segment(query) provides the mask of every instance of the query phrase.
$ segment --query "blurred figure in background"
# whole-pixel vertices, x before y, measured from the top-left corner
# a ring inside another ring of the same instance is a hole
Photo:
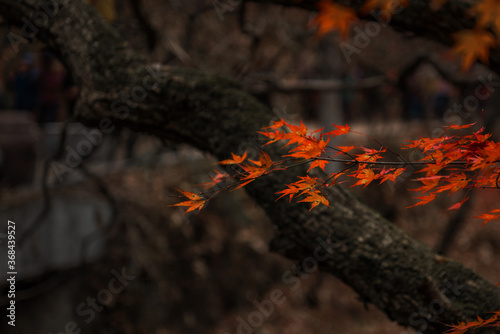
[[[439,78],[440,79],[435,80],[434,87],[433,106],[434,116],[436,116],[440,119],[442,119],[446,110],[447,110],[450,104],[453,89],[450,84],[443,79]]]
[[[419,120],[424,118],[424,98],[422,88],[419,82],[414,78],[409,78],[407,85],[407,91],[405,95],[405,109],[407,112],[407,116],[409,120]]]
[[[0,82],[0,110],[4,110],[9,109],[11,108],[11,104],[9,98],[9,97],[5,89],[4,83],[1,79]]]
[[[35,114],[37,110],[36,109],[39,99],[39,88],[38,83],[39,75],[39,71],[35,65],[35,56],[31,51],[24,54],[19,62],[15,71],[10,77],[8,84],[8,88],[14,92],[13,104],[13,108],[22,111],[28,111]]]
[[[70,73],[66,71],[65,77],[63,82],[64,96],[67,108],[67,112],[66,116],[69,118],[73,117],[75,109],[77,99],[79,95],[79,90],[74,81]]]
[[[353,86],[356,82],[356,79],[350,70],[345,70],[342,74],[341,78],[343,85],[341,92],[342,96],[342,103],[344,114],[344,119],[347,123],[352,121],[354,112],[353,111],[354,103],[356,99],[356,92]]]
[[[40,97],[40,102],[38,116],[38,122],[40,125],[51,122],[56,122],[58,113],[62,96],[60,95],[63,91],[63,85],[66,75],[66,71],[57,63],[54,55],[49,52],[43,52],[42,57],[39,79]]]

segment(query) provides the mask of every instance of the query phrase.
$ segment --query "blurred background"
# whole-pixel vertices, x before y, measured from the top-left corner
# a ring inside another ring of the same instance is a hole
[[[7,220],[16,222],[16,328],[0,322],[1,333],[260,333],[407,333],[371,305],[364,305],[353,291],[331,275],[300,271],[294,262],[269,252],[268,245],[274,231],[271,223],[259,207],[241,190],[218,196],[200,213],[184,215],[184,209],[167,207],[179,200],[175,188],[197,192],[195,185],[211,181],[215,158],[188,146],[165,142],[145,134],[118,129],[107,135],[76,122],[75,109],[79,88],[66,68],[43,43],[23,44],[15,51],[6,35],[17,28],[0,27],[0,201],[2,268],[7,268]],[[309,23],[315,14],[299,9],[237,1],[95,0],[89,2],[131,46],[155,63],[193,68],[230,77],[270,108],[276,116],[294,124],[302,119],[310,129],[348,123],[355,130],[369,135],[397,152],[404,141],[442,135],[442,126],[480,122],[498,139],[499,78],[479,64],[466,74],[459,70],[460,63],[443,46],[381,26],[376,34],[364,21],[356,24],[350,38],[343,41],[334,33],[319,39]],[[500,266],[496,264],[500,248],[500,225],[494,221],[483,227],[474,217],[493,208],[499,199],[497,191],[472,190],[470,202],[457,212],[445,210],[464,195],[445,196],[424,207],[404,209],[415,202],[411,174],[394,185],[387,184],[354,190],[360,199],[418,239],[470,267],[494,283],[500,282]],[[278,288],[286,299],[267,314],[256,316],[259,306]],[[335,144],[376,146],[366,137],[352,135]],[[7,270],[2,270],[2,310],[7,306]],[[293,271],[300,282],[292,287],[283,280],[283,274]],[[403,152],[411,162],[419,158]],[[358,42],[364,32],[366,42]]]

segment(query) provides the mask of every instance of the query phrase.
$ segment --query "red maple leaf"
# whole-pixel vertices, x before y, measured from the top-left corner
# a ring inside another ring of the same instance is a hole
[[[207,189],[212,187],[230,177],[227,173],[221,173],[217,170],[213,170],[216,174],[216,176],[210,176],[211,182],[209,182],[201,184],[203,186]]]
[[[324,172],[326,164],[330,163],[326,160],[321,159],[317,159],[312,162],[308,170],[306,171],[308,172],[312,169],[316,167],[318,167],[322,169]]]

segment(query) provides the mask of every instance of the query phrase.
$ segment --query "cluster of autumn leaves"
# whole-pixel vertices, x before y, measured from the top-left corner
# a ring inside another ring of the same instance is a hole
[[[261,152],[258,160],[247,159],[247,151],[241,155],[232,154],[232,159],[223,160],[218,164],[231,166],[234,173],[222,173],[216,170],[211,182],[204,184],[205,188],[218,188],[209,196],[201,196],[194,193],[178,190],[188,199],[174,205],[188,207],[187,212],[201,209],[209,199],[223,189],[233,190],[243,187],[264,175],[286,169],[298,164],[311,163],[308,171],[314,168],[324,169],[327,164],[334,161],[346,162],[346,169],[332,174],[325,180],[309,176],[300,176],[297,182],[286,185],[286,189],[280,191],[278,199],[288,196],[290,201],[295,197],[300,198],[299,202],[311,203],[311,209],[321,204],[329,205],[328,199],[322,194],[321,189],[339,182],[341,177],[349,177],[357,180],[352,186],[362,185],[366,186],[377,179],[380,183],[393,181],[404,172],[409,163],[393,152],[402,161],[396,162],[387,161],[384,155],[388,149],[382,146],[378,149],[351,146],[347,147],[328,145],[332,137],[350,133],[349,125],[342,126],[334,125],[336,130],[322,134],[319,130],[310,133],[302,123],[298,127],[281,120],[259,132],[269,139],[265,145],[278,141],[286,142],[284,146],[290,148],[281,161],[273,161],[266,152]],[[420,191],[422,196],[415,197],[421,201],[412,206],[427,204],[443,192],[453,192],[475,188],[500,188],[500,171],[497,166],[500,156],[500,148],[498,143],[489,140],[490,135],[482,133],[482,129],[466,136],[460,135],[444,136],[437,138],[423,138],[409,143],[405,148],[413,148],[421,151],[425,155],[422,160],[411,164],[422,167],[419,172],[426,174],[416,180],[423,184],[413,191]],[[469,10],[471,17],[476,17],[476,27],[472,30],[463,30],[455,33],[456,43],[452,51],[463,56],[462,68],[466,70],[478,59],[487,63],[490,48],[497,46],[497,40],[493,33],[500,37],[500,0],[479,0]],[[318,29],[319,36],[336,29],[345,39],[348,35],[351,24],[358,20],[357,13],[351,8],[326,0],[318,2],[318,13],[312,22]],[[392,12],[397,7],[403,8],[409,5],[409,0],[367,0],[358,12],[364,15],[376,9]],[[500,208],[478,216],[486,222],[500,218]],[[432,0],[430,5],[433,10],[438,10],[449,0]],[[455,125],[449,126],[446,130],[461,130],[470,128],[473,124],[459,126]],[[469,198],[465,196],[463,200],[449,208],[457,209]],[[229,186],[220,186],[229,182]]]
[[[500,188],[500,169],[497,164],[500,160],[500,144],[489,139],[492,135],[483,133],[484,127],[469,135],[444,135],[438,138],[422,138],[411,142],[405,147],[417,149],[424,154],[423,160],[425,167],[419,170],[420,174],[424,172],[426,176],[416,179],[423,185],[413,191],[420,191],[426,195],[418,198],[422,201],[418,205],[428,203],[436,198],[438,194],[447,191],[451,193],[461,190],[469,190],[473,188]],[[495,209],[476,217],[484,220],[484,224],[491,220],[497,220],[500,216],[500,209]],[[456,125],[447,126],[446,130],[460,130],[471,128],[475,123],[460,126]],[[448,209],[458,209],[468,199],[466,195],[463,200]]]
[[[450,329],[445,333],[450,334],[463,334],[467,332],[477,330],[482,328],[491,327],[500,327],[500,310],[492,313],[491,317],[487,319],[484,319],[478,316],[477,320],[466,322],[460,322],[456,325],[452,325]]]
[[[468,13],[470,17],[476,19],[476,24],[474,29],[465,29],[454,33],[455,43],[451,51],[453,55],[462,56],[462,63],[461,68],[465,71],[469,69],[474,63],[478,59],[487,64],[490,51],[490,49],[499,46],[498,37],[500,37],[500,1],[496,0],[480,0],[474,2]],[[318,13],[311,23],[316,27],[319,37],[331,31],[338,31],[343,39],[348,37],[351,25],[359,20],[358,13],[364,16],[375,10],[382,10],[388,13],[394,13],[410,5],[410,0],[366,0],[365,4],[357,12],[351,8],[334,2],[330,0],[325,0],[318,3]],[[437,11],[449,0],[431,0],[429,5],[432,10]]]
[[[422,176],[415,179],[421,186],[411,190],[420,192],[421,196],[415,197],[421,201],[409,207],[427,204],[443,193],[450,194],[462,190],[464,194],[463,199],[448,209],[459,209],[468,198],[467,193],[471,188],[500,188],[500,168],[497,164],[500,160],[500,143],[490,140],[491,134],[483,134],[484,128],[471,132],[475,123],[458,126],[454,125],[446,127],[442,136],[437,138],[422,138],[409,142],[402,148],[418,150],[423,157],[418,161],[410,162],[398,154],[381,145],[378,149],[359,146],[342,146],[330,144],[331,138],[352,133],[350,126],[334,125],[335,130],[329,132],[311,131],[301,122],[299,126],[288,123],[282,119],[259,131],[265,139],[263,146],[278,142],[283,143],[284,153],[279,161],[273,161],[268,154],[262,151],[258,160],[248,159],[246,151],[242,155],[232,154],[232,158],[221,161],[217,164],[228,166],[231,173],[221,172],[215,169],[215,176],[211,177],[211,181],[203,185],[210,195],[201,195],[179,190],[187,199],[171,206],[182,206],[188,208],[186,212],[201,209],[211,197],[223,190],[234,190],[245,186],[262,176],[309,163],[308,174],[314,167],[325,171],[326,165],[333,162],[344,163],[342,169],[330,174],[323,179],[309,175],[299,176],[296,182],[285,185],[285,189],[277,192],[277,200],[288,197],[290,202],[295,198],[300,202],[310,203],[310,210],[321,204],[329,206],[329,202],[321,190],[339,183],[351,182],[351,186],[366,186],[375,181],[382,183],[388,181],[395,182],[405,171],[410,164]],[[484,223],[500,218],[500,208],[478,216]],[[465,130],[473,133],[463,134]]]
[[[421,177],[414,179],[422,185],[414,190],[422,195],[415,197],[421,201],[409,207],[428,204],[442,193],[464,192],[463,199],[448,209],[459,209],[468,199],[467,192],[473,188],[500,188],[500,143],[490,140],[491,135],[483,133],[484,127],[467,135],[462,133],[476,124],[446,126],[444,135],[438,138],[422,138],[408,143],[402,148],[419,150],[422,154],[422,160],[415,162],[408,162],[400,155],[381,145],[379,149],[351,146],[340,146],[329,144],[332,138],[350,133],[350,126],[334,125],[335,130],[324,133],[320,130],[309,132],[302,122],[297,126],[280,120],[259,132],[268,139],[262,146],[281,141],[287,150],[280,161],[274,161],[262,150],[258,160],[248,159],[246,151],[241,155],[232,154],[232,158],[218,162],[231,168],[231,174],[215,170],[210,182],[203,184],[206,190],[214,189],[209,196],[178,190],[187,199],[171,206],[187,207],[186,213],[203,208],[209,199],[222,190],[234,190],[245,186],[260,177],[305,164],[309,164],[308,172],[316,167],[324,171],[327,164],[341,161],[345,167],[323,179],[309,175],[298,176],[298,181],[285,185],[285,189],[277,192],[277,200],[288,196],[290,203],[294,198],[299,202],[310,203],[310,210],[321,204],[329,206],[329,202],[322,191],[325,187],[354,180],[351,186],[366,186],[376,180],[382,183],[389,181],[395,182],[406,170],[409,165],[416,166]],[[454,36],[456,40],[451,52],[462,57],[462,70],[468,70],[477,59],[487,64],[490,49],[499,45],[497,38],[500,34],[500,0],[479,0],[473,4],[469,11],[470,16],[477,18],[474,30],[460,30]],[[342,38],[347,38],[352,24],[358,20],[357,12],[351,8],[327,0],[318,2],[318,13],[312,22],[317,28],[319,37],[333,30],[339,31]],[[500,326],[500,310],[493,313],[490,318],[460,323],[451,327],[448,333],[461,334],[480,328]],[[393,8],[409,6],[409,0],[367,0],[358,12],[365,15],[376,9],[392,12]],[[477,217],[485,223],[500,218],[500,209],[494,209]],[[430,7],[437,12],[447,0],[431,0]],[[387,154],[398,157],[398,161],[388,160]]]
[[[232,154],[232,158],[217,163],[227,166],[231,173],[216,171],[210,182],[203,184],[206,190],[214,189],[209,196],[178,190],[187,199],[171,206],[187,207],[187,212],[202,209],[206,202],[220,191],[238,189],[266,175],[309,163],[306,176],[298,176],[298,181],[285,185],[286,189],[276,192],[277,200],[288,196],[290,203],[295,197],[298,202],[310,203],[310,210],[321,204],[329,206],[329,202],[321,190],[338,183],[351,182],[353,186],[366,186],[376,180],[382,183],[389,181],[395,182],[405,171],[408,166],[416,167],[420,177],[413,180],[420,183],[420,187],[411,190],[421,193],[415,206],[427,204],[443,193],[465,192],[463,200],[448,209],[458,209],[468,199],[467,192],[473,188],[500,188],[500,143],[490,140],[491,134],[484,134],[484,127],[472,132],[477,123],[462,125],[452,125],[445,128],[442,136],[438,138],[422,138],[409,142],[402,148],[418,150],[422,154],[419,161],[409,162],[400,155],[381,145],[378,149],[355,146],[341,146],[330,144],[331,138],[352,133],[363,135],[352,131],[348,125],[333,125],[335,130],[325,133],[321,130],[311,131],[301,122],[299,126],[292,125],[282,119],[259,131],[266,140],[263,146],[273,143],[283,143],[284,153],[279,161],[273,161],[267,153],[261,151],[258,160],[251,160],[246,151],[242,155]],[[478,318],[474,321],[464,322],[450,326],[449,334],[462,334],[478,328],[500,326],[500,309],[487,319]],[[340,170],[330,174],[323,179],[308,174],[314,167],[325,171],[325,166],[332,162],[343,163],[344,167]],[[484,223],[500,218],[500,208],[478,216]],[[387,155],[397,156],[398,161],[388,160]]]

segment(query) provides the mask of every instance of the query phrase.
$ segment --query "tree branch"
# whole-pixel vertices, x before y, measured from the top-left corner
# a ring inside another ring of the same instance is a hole
[[[424,333],[439,333],[446,329],[444,325],[480,315],[484,316],[500,307],[500,291],[490,283],[459,263],[440,257],[427,246],[413,239],[354,198],[350,193],[339,187],[332,187],[327,190],[332,207],[315,208],[314,214],[308,211],[308,205],[283,201],[275,202],[275,193],[288,183],[295,181],[296,170],[257,180],[246,187],[247,191],[266,212],[276,226],[276,234],[271,246],[274,251],[300,261],[315,257],[321,270],[335,275],[355,290],[363,301],[372,303],[385,312],[389,318],[404,326],[410,326]],[[156,135],[161,138],[172,138],[192,144],[213,154],[223,160],[232,152],[240,154],[246,149],[253,160],[258,156],[260,144],[255,131],[269,124],[273,117],[272,112],[231,81],[192,70],[148,65],[128,47],[93,10],[79,1],[71,1],[68,5],[60,6],[58,14],[52,16],[46,28],[40,28],[39,38],[56,49],[82,86],[82,92],[77,107],[78,116],[88,125],[99,127],[104,133],[116,126],[126,126]],[[31,18],[34,13],[43,10],[38,2],[27,0],[0,0],[0,11],[7,21],[19,21],[24,16]],[[404,16],[422,21],[422,25],[414,22],[416,31],[423,33],[432,29],[425,27],[430,19],[418,13]],[[273,158],[279,155],[278,146],[269,146],[269,152]],[[402,16],[395,16],[393,20],[403,26]],[[452,27],[457,22],[467,20],[451,17]],[[426,2],[414,0],[412,6],[418,3],[427,6]],[[295,1],[273,1],[290,5]],[[441,25],[441,16],[436,24],[437,30]],[[302,1],[304,7],[314,1]]]
[[[431,0],[411,0],[409,6],[403,9],[399,8],[397,11],[391,14],[386,11],[373,11],[367,14],[359,13],[358,11],[358,16],[362,19],[379,22],[382,26],[391,25],[394,29],[409,33],[414,36],[420,36],[450,46],[454,44],[454,39],[453,35],[460,30],[469,29],[474,29],[475,25],[475,20],[468,12],[474,2],[463,0],[448,0],[437,12],[431,7]],[[287,0],[242,0],[246,2],[251,2],[273,4],[291,7],[304,8],[302,9],[313,11],[317,10],[317,3],[322,0],[305,0],[301,1]],[[500,74],[500,49],[492,49],[490,55],[488,67]],[[345,5],[359,11],[365,2],[365,0],[340,0],[335,2]]]

